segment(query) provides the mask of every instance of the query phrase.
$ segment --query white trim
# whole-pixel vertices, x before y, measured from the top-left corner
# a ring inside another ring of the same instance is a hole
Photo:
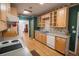
[[[29,34],[29,19],[28,21],[28,36]]]
[[[72,55],[76,55],[75,52],[74,52],[70,50],[69,49],[69,53],[74,54]]]
[[[78,38],[78,28],[79,24],[78,26],[79,18],[79,13],[78,11],[77,22],[77,29],[76,40],[75,48],[75,52],[77,55],[77,50]]]

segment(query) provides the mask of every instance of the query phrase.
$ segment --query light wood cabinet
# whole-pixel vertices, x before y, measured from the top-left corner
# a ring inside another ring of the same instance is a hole
[[[45,34],[41,33],[41,42],[45,44],[47,43],[47,36]]]
[[[11,9],[11,14],[15,16],[17,16],[17,8],[12,6]]]
[[[66,44],[66,38],[64,38],[56,36],[56,37],[55,41],[56,39],[55,44],[55,49],[60,52],[64,54],[65,54]]]
[[[43,16],[45,15],[41,16],[40,20],[41,26],[39,27],[45,27],[45,19],[44,21],[45,16]]]
[[[35,39],[39,41],[41,41],[41,36],[40,32],[35,32]]]
[[[50,13],[46,13],[48,14],[41,15],[39,18],[38,23],[38,27],[44,28],[45,26],[45,20],[49,20],[50,23]]]
[[[6,30],[7,28],[7,23],[6,20],[7,22],[7,17],[9,13],[10,9],[10,4],[8,3],[1,3],[0,6],[0,31]]]
[[[0,19],[4,21],[8,21],[6,20],[8,15],[10,11],[10,4],[8,3],[1,3],[0,6]]]
[[[56,11],[52,11],[51,18],[51,27],[55,27],[56,26],[56,22],[57,12]]]
[[[62,28],[66,28],[67,27],[67,23],[68,19],[67,21],[68,16],[67,18],[68,14],[68,7],[65,7],[52,11],[52,16],[51,23],[51,27]]]
[[[57,16],[56,23],[56,27],[66,27],[67,23],[67,11],[68,11],[67,7],[64,7],[57,10]]]
[[[35,39],[41,42],[42,43],[46,44],[47,40],[47,36],[44,34],[40,32],[35,32]]]

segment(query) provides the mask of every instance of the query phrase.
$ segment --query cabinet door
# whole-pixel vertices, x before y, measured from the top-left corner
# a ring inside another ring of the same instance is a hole
[[[37,40],[41,42],[42,43],[46,44],[47,40],[47,36],[46,35],[42,33],[38,33],[37,36]]]
[[[39,31],[37,35],[38,36],[37,40],[41,42],[41,33]]]
[[[54,19],[54,11],[52,11],[52,16],[51,23],[51,27],[53,27],[55,22]]]
[[[6,21],[8,13],[8,12],[10,9],[10,4],[8,3],[1,3],[0,6],[0,18],[1,20]]]
[[[35,32],[35,38],[37,41],[38,35],[37,37],[37,32]]]
[[[17,16],[17,8],[15,7],[11,7],[11,14],[15,16]]]
[[[39,17],[37,21],[37,27],[41,27],[41,17]]]
[[[45,45],[47,41],[47,36],[44,34],[42,34],[42,41]]]
[[[6,23],[7,19],[8,12],[10,8],[10,4],[8,3],[1,3],[0,6],[0,31],[6,30],[7,28],[7,21]],[[8,10],[8,8],[9,8],[9,9]],[[5,22],[4,23],[4,21],[5,21]]]
[[[45,16],[43,14],[41,17],[41,27],[44,27],[45,25],[45,19],[44,21]]]
[[[58,9],[57,12],[57,18],[56,23],[56,27],[66,27],[67,17],[67,7],[63,7],[65,8]]]
[[[65,38],[57,37],[56,38],[56,43],[55,41],[56,45],[55,46],[56,50],[64,54],[65,54],[66,43],[66,39]]]
[[[7,28],[7,24],[3,22],[0,21],[0,31],[6,30]]]
[[[39,31],[37,34],[37,40],[40,41],[41,40],[40,33]]]

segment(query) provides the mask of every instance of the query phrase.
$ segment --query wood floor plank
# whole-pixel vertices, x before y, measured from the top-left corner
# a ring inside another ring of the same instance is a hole
[[[42,56],[63,56],[63,55],[54,50],[53,50],[41,43],[36,40],[29,38],[28,34],[26,33],[24,33],[23,38],[24,42],[30,51],[34,50]]]

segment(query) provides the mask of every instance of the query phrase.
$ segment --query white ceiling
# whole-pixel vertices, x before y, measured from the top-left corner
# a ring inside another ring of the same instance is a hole
[[[41,5],[38,3],[15,3],[13,4],[17,7],[18,11],[19,14],[23,14],[23,10],[25,9],[30,10],[33,12],[29,15],[39,15],[48,11],[49,10],[59,6],[61,6],[67,3],[46,3],[42,5]],[[32,9],[29,9],[29,7],[32,7]]]

